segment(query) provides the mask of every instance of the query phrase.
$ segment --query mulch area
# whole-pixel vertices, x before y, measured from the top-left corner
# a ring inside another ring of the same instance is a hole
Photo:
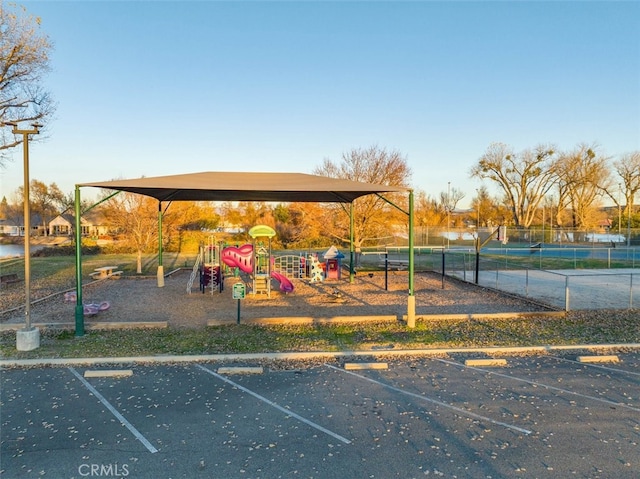
[[[311,284],[308,280],[293,280],[295,291],[286,294],[279,291],[277,282],[273,280],[271,296],[252,294],[248,277],[246,299],[238,300],[232,298],[232,285],[241,279],[227,276],[223,292],[208,290],[202,293],[196,280],[191,292],[186,291],[191,270],[181,270],[165,278],[165,287],[158,287],[156,277],[111,279],[89,283],[83,287],[83,304],[109,302],[109,309],[84,318],[87,324],[95,322],[115,322],[166,321],[172,327],[203,327],[211,320],[235,323],[238,317],[238,301],[240,301],[240,320],[254,320],[262,318],[307,317],[316,319],[349,316],[368,318],[383,316],[394,316],[400,320],[407,313],[408,277],[406,272],[390,272],[386,280],[384,273],[358,274],[352,284],[347,278]],[[530,302],[454,280],[447,279],[444,284],[440,275],[433,273],[420,273],[415,275],[416,316],[434,315],[542,312],[548,309]],[[31,323],[73,323],[75,319],[75,303],[66,301],[60,292],[31,306]],[[20,308],[7,312],[5,303],[5,311],[0,313],[0,324],[24,323],[24,309]],[[22,304],[17,299],[11,307]],[[19,285],[12,287],[19,294]]]

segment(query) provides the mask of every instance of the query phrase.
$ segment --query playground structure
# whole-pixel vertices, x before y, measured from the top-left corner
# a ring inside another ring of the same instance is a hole
[[[253,240],[253,244],[246,244],[239,247],[229,246],[223,249],[221,259],[227,265],[250,275],[252,279],[252,294],[264,294],[270,297],[271,293],[271,279],[275,279],[280,284],[280,291],[287,293],[294,291],[294,286],[287,274],[293,277],[301,277],[295,274],[296,267],[291,263],[285,261],[285,265],[291,264],[289,268],[281,268],[282,263],[271,256],[271,238],[277,233],[271,228],[264,225],[257,225],[249,230],[249,234]],[[266,244],[260,239],[267,238]]]
[[[187,292],[191,293],[195,280],[199,277],[200,291],[223,292],[225,270],[233,269],[236,276],[240,272],[250,275],[250,294],[262,294],[270,298],[272,289],[272,280],[278,282],[280,292],[289,293],[294,291],[293,279],[307,279],[311,282],[321,282],[327,279],[341,279],[341,260],[344,256],[333,246],[323,254],[324,262],[319,261],[317,254],[294,254],[274,256],[271,249],[271,239],[277,234],[270,226],[258,225],[251,228],[248,233],[253,242],[238,246],[225,246],[221,243],[216,243],[213,236],[209,237],[207,244],[202,244],[187,286]]]
[[[214,291],[222,292],[224,287],[224,278],[220,260],[221,245],[216,243],[214,236],[209,236],[206,244],[201,244],[199,248],[199,252],[193,267],[187,286],[187,292],[191,293],[196,277],[199,277],[199,289],[203,294],[208,288],[212,295]]]

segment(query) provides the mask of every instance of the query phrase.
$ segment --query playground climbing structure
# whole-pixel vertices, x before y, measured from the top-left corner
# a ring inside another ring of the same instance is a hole
[[[205,244],[201,244],[199,248],[199,252],[187,285],[187,292],[190,294],[193,288],[194,281],[198,278],[200,292],[205,293],[208,289],[212,295],[215,291],[222,292],[224,286],[223,275],[220,258],[220,245],[216,244],[214,236],[210,236]]]

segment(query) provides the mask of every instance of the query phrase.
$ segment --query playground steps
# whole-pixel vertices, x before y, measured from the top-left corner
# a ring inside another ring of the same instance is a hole
[[[255,275],[253,283],[254,294],[270,294],[270,278],[265,275]]]

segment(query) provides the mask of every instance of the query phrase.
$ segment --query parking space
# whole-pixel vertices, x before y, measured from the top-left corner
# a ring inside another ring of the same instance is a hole
[[[633,478],[640,469],[640,381],[638,352],[619,353],[620,363],[584,364],[569,355],[511,356],[503,367],[478,367],[465,365],[465,354],[389,360],[387,369],[346,369],[337,361],[271,366],[265,362],[262,374],[235,374],[218,363],[128,365],[132,376],[85,377],[86,367],[7,369],[1,371],[0,422],[0,476],[9,478],[36,477],[222,478],[335,477],[372,478],[454,477],[459,478],[546,477]]]

